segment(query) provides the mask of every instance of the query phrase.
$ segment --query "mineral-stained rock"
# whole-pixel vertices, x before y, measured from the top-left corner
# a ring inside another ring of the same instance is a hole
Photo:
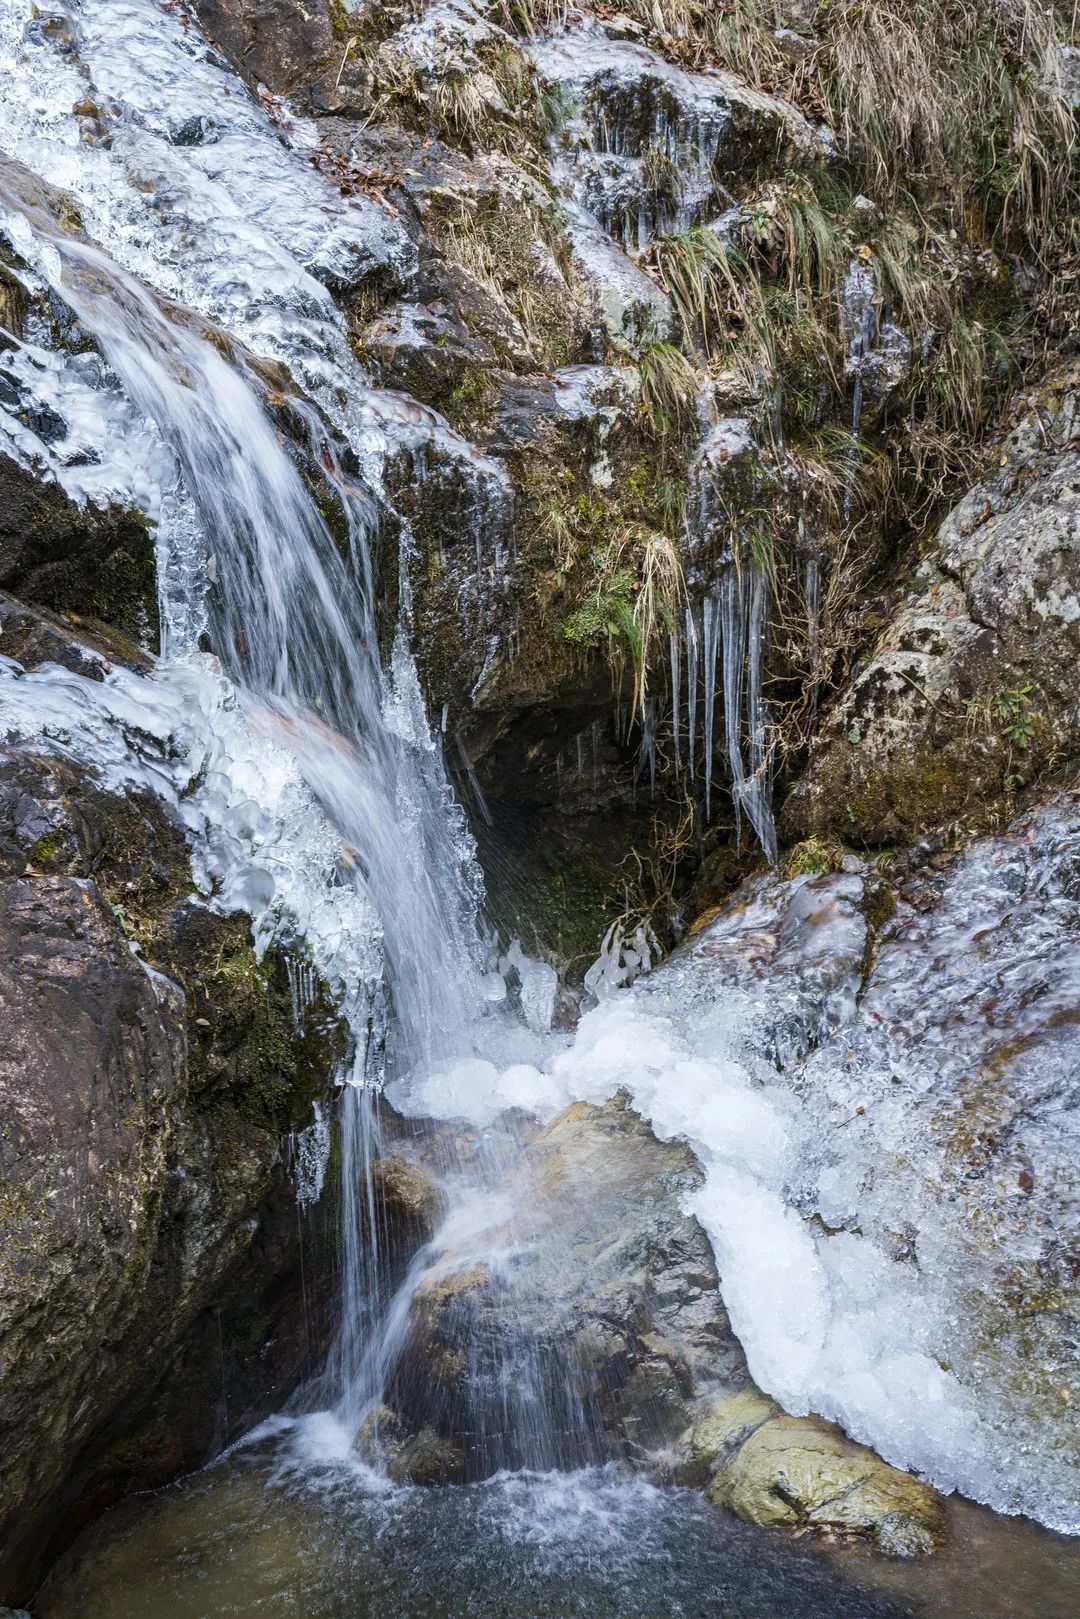
[[[707,1499],[754,1524],[785,1527],[836,1540],[867,1540],[887,1555],[911,1555],[935,1549],[943,1534],[942,1501],[933,1489],[913,1476],[890,1467],[867,1448],[853,1443],[839,1429],[816,1418],[786,1416],[772,1400],[753,1388],[714,1400],[694,1424],[677,1474],[682,1482],[704,1486]]]
[[[887,1555],[913,1555],[930,1551],[941,1541],[944,1526],[941,1499],[929,1486],[913,1476],[890,1467],[869,1450],[854,1444],[833,1426],[811,1418],[774,1414],[742,1437],[733,1456],[721,1462],[705,1493],[712,1503],[731,1508],[748,1523],[810,1531],[830,1540],[866,1539]]]

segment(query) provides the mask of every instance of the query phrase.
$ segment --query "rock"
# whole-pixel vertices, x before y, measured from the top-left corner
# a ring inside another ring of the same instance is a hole
[[[707,1499],[753,1524],[791,1528],[832,1540],[868,1540],[885,1555],[907,1556],[935,1550],[944,1536],[942,1499],[926,1483],[888,1466],[871,1451],[850,1441],[838,1428],[812,1417],[790,1417],[756,1388],[715,1400],[695,1423],[677,1474],[681,1482],[704,1486]]]
[[[336,45],[329,0],[238,0],[197,0],[195,10],[204,29],[254,89],[263,86],[276,95],[299,97],[303,101],[315,93],[317,106],[336,99],[332,81],[344,47]]]
[[[680,1482],[701,1487],[709,1483],[719,1468],[732,1459],[755,1430],[780,1414],[780,1408],[767,1396],[753,1386],[737,1394],[723,1396],[707,1405],[703,1414],[698,1417],[685,1443],[685,1459],[680,1462],[677,1474]]]
[[[549,93],[558,96],[560,123],[554,142],[554,172],[559,186],[611,236],[639,248],[654,234],[686,229],[722,209],[730,199],[723,182],[749,183],[763,162],[796,165],[821,155],[813,130],[792,105],[749,88],[730,75],[713,72],[691,73],[669,62],[639,43],[611,37],[597,20],[578,12],[566,27],[531,43],[530,54]]]
[[[418,1163],[399,1157],[377,1159],[372,1166],[371,1174],[380,1246],[385,1246],[390,1262],[395,1268],[407,1263],[421,1246],[432,1238],[446,1213],[447,1202],[445,1193],[428,1170]]]
[[[370,1465],[379,1467],[393,1482],[432,1485],[453,1481],[462,1475],[462,1457],[460,1447],[452,1441],[440,1436],[428,1425],[411,1435],[405,1433],[398,1415],[384,1404],[368,1413],[356,1438],[357,1453]]]
[[[568,198],[563,203],[574,266],[583,286],[593,325],[603,334],[634,349],[653,342],[671,340],[677,324],[673,307],[666,293],[631,260],[583,208]]]
[[[494,347],[485,337],[471,332],[462,321],[453,319],[443,307],[402,303],[391,306],[364,332],[362,350],[365,360],[371,363],[381,386],[402,390],[427,403],[444,405],[472,367],[496,368],[498,362]]]
[[[141,646],[157,650],[157,606],[153,539],[142,514],[114,507],[101,509],[87,503],[78,506],[55,482],[45,481],[0,455],[0,587],[34,604],[112,626],[129,642],[129,656]]]
[[[620,1098],[599,1107],[583,1103],[568,1109],[512,1153],[514,1202],[476,1244],[436,1249],[415,1293],[408,1339],[389,1384],[388,1399],[404,1434],[418,1435],[428,1427],[443,1441],[459,1443],[455,1477],[480,1478],[503,1466],[567,1465],[624,1454],[652,1466],[690,1425],[692,1401],[701,1387],[744,1388],[750,1380],[721,1303],[712,1253],[698,1222],[682,1212],[681,1201],[700,1178],[692,1153],[680,1143],[660,1143]],[[496,1132],[489,1169],[491,1196],[498,1199],[501,1174]],[[455,1242],[453,1215],[443,1241]]]
[[[187,901],[192,881],[184,834],[165,805],[147,793],[110,794],[87,771],[62,758],[14,753],[0,752],[0,1099],[5,1125],[0,1142],[0,1430],[5,1458],[0,1494],[0,1590],[14,1594],[31,1589],[42,1563],[89,1516],[131,1489],[152,1487],[210,1458],[230,1438],[281,1405],[302,1375],[315,1375],[328,1342],[333,1265],[318,1209],[300,1225],[282,1150],[287,1131],[310,1117],[310,1100],[330,1073],[335,1025],[321,999],[297,1032],[283,961],[255,958],[246,917],[225,918]],[[48,657],[65,642],[59,625],[11,611],[22,651]],[[70,666],[94,665],[94,654],[68,637]]]
[[[955,820],[981,821],[1014,788],[1037,781],[1048,759],[1059,772],[1080,754],[1080,697],[1074,675],[1080,653],[1080,454],[1076,448],[1077,398],[1075,373],[1070,371],[1023,406],[1017,428],[991,451],[997,469],[963,498],[941,525],[927,553],[915,589],[903,599],[866,663],[841,693],[814,747],[808,769],[783,808],[782,827],[792,837],[833,833],[871,846],[912,841],[926,831]]]
[[[658,1477],[705,1489],[709,1499],[751,1522],[776,1524],[833,1538],[866,1538],[891,1555],[931,1549],[941,1534],[940,1502],[935,1492],[814,1418],[791,1418],[753,1385],[723,1308],[712,1252],[697,1221],[681,1212],[701,1173],[685,1145],[660,1142],[619,1096],[602,1106],[575,1103],[537,1133],[524,1132],[495,1123],[488,1164],[470,1148],[470,1163],[493,1202],[494,1224],[480,1224],[484,1204],[454,1207],[412,1299],[408,1337],[387,1388],[388,1408],[372,1415],[358,1439],[361,1455],[379,1454],[394,1475],[422,1482],[477,1478],[506,1466],[567,1466],[622,1456]],[[454,1232],[478,1227],[482,1235],[454,1250]],[[503,1164],[510,1166],[512,1197],[501,1197]],[[444,1157],[451,1141],[443,1129],[436,1149]]]
[[[705,1493],[712,1503],[733,1509],[745,1522],[812,1533],[828,1540],[867,1540],[882,1554],[907,1557],[935,1550],[944,1537],[942,1500],[928,1485],[909,1474],[893,1469],[866,1448],[854,1444],[833,1426],[811,1418],[774,1414],[746,1429],[749,1412],[736,1413],[726,1426],[722,1410],[715,1420],[721,1430],[738,1429],[735,1454],[720,1463]]]
[[[814,53],[816,46],[813,38],[789,28],[779,28],[774,30],[773,37],[785,61],[794,66],[806,61]]]

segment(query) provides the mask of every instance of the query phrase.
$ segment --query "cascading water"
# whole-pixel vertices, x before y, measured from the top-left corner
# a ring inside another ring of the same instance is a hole
[[[7,693],[6,712],[32,735],[52,711],[64,714],[68,746],[104,768],[138,775],[126,753],[141,705],[143,731],[156,730],[153,765],[207,848],[195,857],[224,898],[255,912],[257,933],[301,937],[341,998],[355,1045],[343,1107],[346,1285],[337,1379],[346,1396],[362,1376],[375,1277],[368,1246],[373,1084],[453,1050],[484,1003],[477,912],[480,887],[470,841],[429,733],[403,622],[387,670],[381,664],[370,548],[383,496],[376,477],[393,443],[422,444],[425,432],[468,464],[478,484],[490,472],[429,413],[404,411],[395,441],[383,425],[399,408],[372,395],[355,365],[326,291],[292,256],[298,235],[312,265],[339,264],[374,232],[368,204],[354,214],[281,139],[200,44],[153,4],[87,5],[26,30],[10,8],[3,14],[9,101],[21,107],[8,138],[14,154],[78,196],[84,218],[115,257],[59,228],[34,198],[34,185],[16,165],[0,185],[0,216],[32,290],[48,287],[95,340],[110,370],[84,400],[49,373],[61,410],[102,416],[119,379],[125,411],[156,451],[108,492],[145,506],[156,521],[164,652],[146,696],[120,671],[102,685],[49,671],[19,679]],[[116,261],[123,259],[272,359],[286,358],[324,414],[298,399],[290,404],[347,530],[339,547],[266,409],[267,388],[242,352],[196,317],[177,311]],[[282,762],[292,815],[313,815],[321,848],[304,870],[294,824],[278,832],[276,859],[267,860],[266,822],[281,806],[251,768],[259,753]],[[124,102],[109,149],[81,142],[71,80]],[[178,113],[216,132],[210,147],[170,144]],[[240,216],[234,196],[259,166],[256,219]],[[359,460],[368,488],[344,475],[334,430]],[[198,648],[207,638],[232,680],[223,682]],[[156,212],[137,176],[157,173]],[[157,764],[162,748],[179,761],[165,772]],[[225,826],[238,846],[222,853]]]

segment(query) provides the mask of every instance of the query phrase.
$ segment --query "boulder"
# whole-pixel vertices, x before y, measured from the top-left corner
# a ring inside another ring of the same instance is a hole
[[[747,1414],[741,1412],[732,1422],[741,1429],[734,1454],[720,1462],[705,1492],[712,1503],[732,1509],[746,1522],[808,1532],[829,1540],[866,1540],[885,1555],[910,1556],[934,1551],[944,1537],[944,1517],[941,1499],[931,1487],[913,1476],[888,1466],[871,1451],[852,1443],[834,1426],[812,1418],[784,1416],[773,1406],[773,1414],[748,1430],[742,1427]],[[713,1420],[723,1428],[723,1414]]]
[[[842,691],[812,750],[809,766],[784,806],[781,825],[792,838],[833,834],[869,846],[909,842],[951,821],[983,822],[1019,789],[1066,770],[1080,753],[1080,693],[1075,676],[1080,652],[1080,452],[1077,447],[1077,374],[1073,368],[1032,398],[1021,400],[1019,424],[989,453],[994,469],[956,505],[931,541],[912,590],[902,599],[868,659]]]
[[[380,1157],[371,1165],[371,1186],[379,1241],[387,1248],[387,1256],[394,1270],[403,1267],[423,1244],[431,1240],[446,1212],[447,1196],[432,1174],[423,1165],[402,1156]]]
[[[871,1451],[850,1441],[836,1426],[812,1417],[787,1415],[756,1387],[712,1401],[694,1424],[678,1474],[680,1481],[703,1487],[708,1501],[735,1512],[742,1520],[763,1526],[780,1527],[834,1541],[866,1541],[885,1556],[912,1556],[936,1550],[944,1538],[943,1502],[934,1490],[918,1478],[889,1466]]]
[[[263,87],[274,94],[312,101],[314,111],[343,98],[340,83],[333,83],[344,47],[335,38],[330,0],[236,0],[198,0],[195,9],[202,27],[253,88]]]
[[[619,1457],[657,1477],[704,1489],[709,1499],[748,1520],[836,1539],[865,1539],[889,1555],[931,1550],[941,1537],[941,1503],[935,1491],[813,1417],[789,1417],[754,1385],[724,1309],[712,1249],[698,1221],[682,1211],[702,1175],[686,1144],[660,1141],[620,1095],[602,1105],[575,1103],[539,1130],[506,1116],[491,1127],[485,1147],[463,1142],[471,1182],[483,1190],[454,1200],[412,1294],[407,1335],[386,1389],[387,1404],[369,1415],[356,1441],[361,1454],[418,1483],[483,1477],[501,1467],[567,1466]],[[441,1127],[430,1150],[444,1163],[453,1156],[453,1134]]]
[[[686,1431],[699,1384],[743,1388],[750,1380],[720,1299],[713,1255],[702,1228],[680,1206],[701,1177],[692,1153],[682,1143],[661,1143],[621,1097],[601,1106],[579,1103],[517,1145],[514,1125],[480,1175],[486,1201],[448,1222],[416,1287],[407,1341],[389,1383],[388,1401],[407,1435],[427,1428],[458,1447],[457,1477],[483,1477],[503,1466],[567,1465],[623,1454],[649,1466]],[[462,1223],[482,1234],[466,1243],[459,1233]]]

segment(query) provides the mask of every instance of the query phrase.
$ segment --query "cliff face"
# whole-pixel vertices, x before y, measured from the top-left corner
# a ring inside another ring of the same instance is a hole
[[[4,1454],[0,1588],[10,1597],[29,1591],[50,1547],[61,1546],[81,1520],[132,1488],[151,1487],[205,1461],[317,1371],[328,1344],[331,1258],[323,1208],[299,1214],[284,1156],[288,1132],[310,1123],[312,1098],[324,1093],[333,1064],[335,1019],[320,1001],[296,1024],[284,962],[271,953],[256,961],[247,917],[217,915],[194,901],[186,840],[168,805],[148,792],[106,792],[88,767],[7,746],[0,754],[0,1012],[5,1033],[0,1082],[4,1126],[0,1139],[0,1341],[3,1371],[0,1414]],[[29,667],[48,659],[100,671],[100,652],[74,640],[67,627],[1,599],[0,648]]]
[[[928,830],[950,823],[972,825],[1003,815],[1023,795],[1074,775],[1080,753],[1080,724],[1075,675],[1080,649],[1080,458],[1077,454],[1077,403],[1074,369],[1016,402],[1017,425],[987,450],[988,474],[971,488],[929,538],[877,644],[838,695],[813,745],[809,765],[786,803],[783,819],[793,836],[837,838],[870,847],[911,843]]]
[[[958,820],[969,826],[1033,782],[1035,753],[1061,776],[1075,756],[1071,710],[1051,675],[1068,629],[1070,549],[1047,533],[1040,562],[1020,536],[1028,518],[1067,529],[1069,463],[1049,471],[1072,431],[1054,403],[1075,324],[1074,274],[1060,206],[1072,193],[1073,98],[1068,18],[979,5],[950,17],[915,0],[883,19],[854,6],[723,9],[691,2],[609,8],[418,3],[254,7],[245,0],[204,0],[200,20],[252,86],[313,116],[322,144],[314,159],[346,186],[392,208],[416,255],[412,272],[340,288],[356,350],[376,382],[431,407],[506,473],[505,498],[480,503],[456,481],[402,471],[416,504],[407,563],[422,677],[451,737],[448,755],[478,830],[497,910],[563,961],[589,949],[604,911],[625,903],[666,926],[704,860],[725,882],[738,872],[729,785],[772,855],[767,799],[789,800],[782,835],[896,844]],[[1046,445],[997,444],[1012,416],[1054,425]],[[1021,646],[1008,626],[1013,571],[1032,598]],[[947,662],[954,703],[936,674],[891,666],[916,655]],[[733,571],[749,582],[739,610],[724,620]],[[894,706],[925,709],[910,736]],[[954,538],[933,538],[954,501]],[[878,767],[881,727],[898,758]],[[992,558],[979,510],[994,506]],[[517,877],[504,880],[504,847],[515,848]],[[704,757],[715,752],[716,794],[704,780]],[[1010,459],[984,489],[987,460]],[[874,671],[891,659],[887,698]]]

